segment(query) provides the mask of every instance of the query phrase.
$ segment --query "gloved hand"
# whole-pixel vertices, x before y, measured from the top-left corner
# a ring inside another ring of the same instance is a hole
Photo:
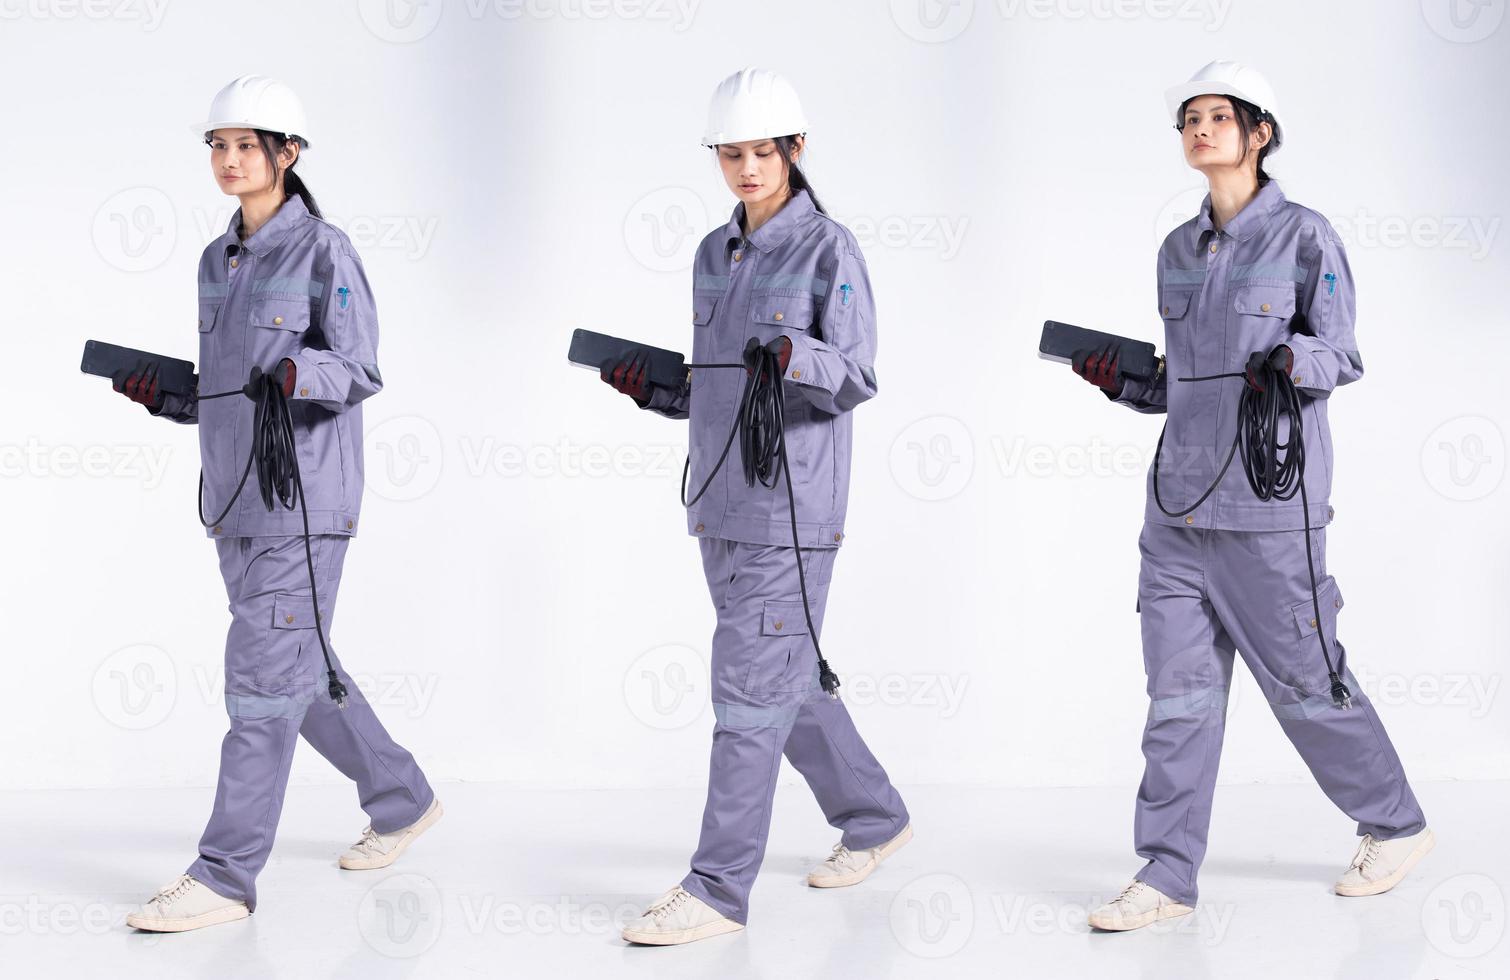
[[[1255,391],[1261,392],[1265,389],[1259,379],[1266,363],[1277,372],[1288,375],[1293,367],[1293,353],[1288,346],[1280,344],[1267,354],[1261,351],[1255,351],[1250,355],[1245,370],[1247,382]]]
[[[116,371],[112,376],[112,386],[115,391],[123,393],[131,400],[145,406],[150,410],[158,410],[162,405],[162,397],[157,380],[159,368],[156,361],[138,361],[133,369]]]
[[[294,389],[296,373],[296,365],[289,358],[283,358],[268,376],[275,385],[281,388],[285,397],[291,397]],[[255,402],[260,398],[260,388],[264,374],[259,365],[254,365],[251,370],[247,384],[242,389],[244,395]]]
[[[789,364],[792,351],[792,343],[787,336],[783,335],[762,346],[757,338],[751,337],[747,342],[743,357],[748,373],[753,373],[754,365],[762,351],[777,354],[779,373],[784,375]]]
[[[640,407],[645,407],[652,395],[653,385],[648,376],[649,358],[643,350],[635,349],[626,360],[604,362],[600,371],[601,380],[633,399]]]
[[[1119,352],[1113,344],[1100,351],[1087,350],[1076,351],[1071,357],[1071,365],[1076,374],[1114,397],[1121,393],[1124,381],[1119,369]]]

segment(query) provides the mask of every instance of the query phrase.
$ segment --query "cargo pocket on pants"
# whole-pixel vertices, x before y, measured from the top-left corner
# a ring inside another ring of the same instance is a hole
[[[752,659],[742,688],[750,694],[796,693],[806,691],[817,684],[817,662],[809,636],[801,598],[794,600],[768,600],[764,602],[760,631],[753,644]]]
[[[313,632],[316,624],[313,605],[309,596],[289,593],[276,593],[273,598],[273,613],[267,643],[257,667],[255,678],[256,687],[261,691],[274,694],[287,693],[299,675],[308,665],[309,650],[314,649],[318,653],[317,641]],[[325,596],[319,600],[322,617],[326,613]]]

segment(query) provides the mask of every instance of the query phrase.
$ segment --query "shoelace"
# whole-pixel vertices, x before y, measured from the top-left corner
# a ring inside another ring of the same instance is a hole
[[[1382,842],[1373,838],[1366,834],[1351,864],[1351,868],[1363,870],[1371,866],[1378,859],[1382,846]]]
[[[652,905],[647,911],[652,917],[663,918],[678,909],[691,894],[679,888],[671,893],[668,897]]]
[[[841,843],[834,845],[831,856],[824,862],[838,867],[842,861],[844,861],[853,855],[846,846]]]
[[[353,849],[380,850],[378,846],[380,835],[375,832],[371,826],[364,829],[361,839],[353,845]]]
[[[194,879],[185,873],[175,880],[163,886],[152,901],[159,901],[165,904],[170,904],[183,896],[194,883]]]
[[[1135,880],[1124,888],[1118,898],[1114,900],[1113,904],[1127,901],[1134,897],[1140,892],[1144,885],[1141,881]]]

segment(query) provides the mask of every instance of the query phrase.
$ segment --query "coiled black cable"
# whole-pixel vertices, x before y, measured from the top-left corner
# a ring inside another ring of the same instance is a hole
[[[1245,380],[1239,400],[1236,431],[1226,459],[1212,484],[1188,508],[1172,510],[1165,506],[1160,492],[1159,475],[1167,419],[1157,444],[1152,480],[1156,506],[1169,517],[1182,517],[1194,511],[1217,489],[1235,457],[1240,457],[1247,481],[1259,500],[1290,500],[1299,492],[1302,506],[1311,596],[1317,635],[1329,676],[1330,692],[1335,707],[1349,708],[1352,694],[1341,678],[1341,656],[1334,666],[1321,615],[1312,545],[1308,498],[1305,485],[1304,422],[1300,392],[1287,372],[1265,360],[1255,370],[1256,389],[1245,372],[1178,378],[1179,382],[1197,382],[1233,378]]]
[[[681,501],[684,507],[690,507],[702,498],[726,462],[735,439],[739,438],[741,462],[747,486],[753,487],[757,482],[774,490],[778,477],[784,476],[789,505],[790,526],[806,625],[817,658],[820,686],[831,699],[837,699],[840,680],[823,656],[817,631],[813,624],[805,581],[796,516],[795,496],[786,454],[783,371],[778,353],[763,346],[754,337],[747,343],[741,363],[688,364],[690,369],[746,369],[747,376],[729,435],[718,460],[702,485],[690,500],[687,495],[690,455],[684,465],[681,488]]]
[[[209,527],[219,525],[231,511],[242,492],[252,468],[256,467],[261,498],[267,510],[272,511],[276,503],[291,511],[296,500],[301,512],[304,545],[316,631],[327,673],[328,694],[338,708],[344,709],[348,691],[338,678],[331,661],[319,608],[306,502],[298,463],[292,415],[282,387],[269,375],[254,367],[247,387],[224,392],[198,396],[199,400],[238,396],[251,397],[254,403],[252,441],[246,465],[236,488],[222,512],[214,520],[205,521],[203,507],[203,469],[199,478],[198,516],[202,526]]]

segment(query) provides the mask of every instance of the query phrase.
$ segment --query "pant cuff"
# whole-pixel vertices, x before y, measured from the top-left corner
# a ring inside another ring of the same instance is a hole
[[[748,911],[747,907],[735,908],[716,898],[707,889],[705,880],[694,871],[689,873],[680,884],[682,888],[711,907],[721,915],[742,925],[746,924]]]

